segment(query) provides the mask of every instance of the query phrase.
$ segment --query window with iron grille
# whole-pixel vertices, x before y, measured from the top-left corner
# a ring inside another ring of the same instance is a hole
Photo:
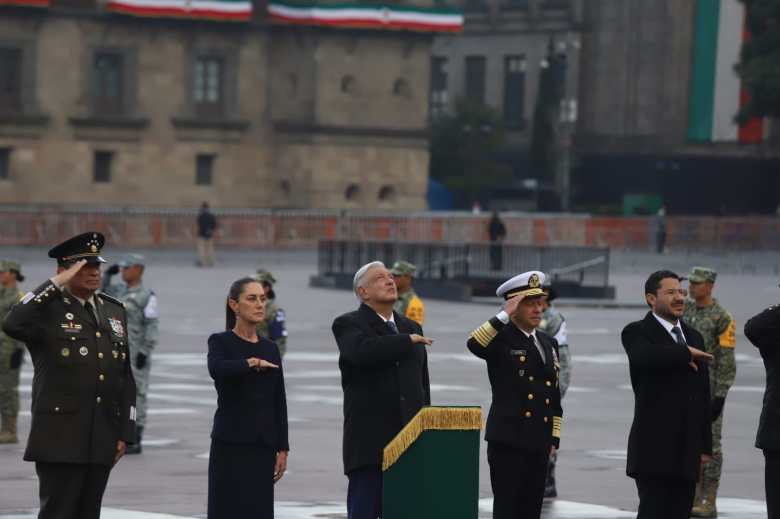
[[[482,56],[469,56],[465,58],[465,95],[470,101],[482,104],[485,104],[486,57]]]
[[[444,57],[433,57],[431,61],[431,88],[429,105],[430,115],[433,120],[440,117],[446,113],[448,101],[448,83],[447,66],[448,60]]]
[[[18,113],[22,111],[22,49],[18,48],[0,48],[0,113]]]
[[[93,61],[93,105],[95,113],[99,115],[121,115],[124,111],[124,58],[119,52],[100,52],[95,53]]]
[[[504,94],[503,113],[505,123],[509,126],[520,126],[524,124],[525,112],[524,113],[525,93],[526,65],[526,60],[524,56],[517,55],[515,56],[506,56],[504,63]]]
[[[198,154],[196,158],[196,169],[195,174],[196,178],[195,181],[196,185],[212,185],[213,181],[213,168],[215,160],[215,155],[207,154]]]
[[[93,161],[93,181],[97,183],[107,183],[111,181],[112,165],[114,152],[110,151],[95,151]]]
[[[225,88],[224,79],[225,60],[219,56],[199,56],[195,61],[193,75],[193,87],[192,96],[196,115],[207,117],[218,117],[224,115],[224,92]]]

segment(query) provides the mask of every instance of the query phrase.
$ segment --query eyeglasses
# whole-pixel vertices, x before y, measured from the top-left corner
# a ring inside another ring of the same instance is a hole
[[[684,289],[669,289],[671,290],[666,290],[662,292],[662,295],[668,296],[672,296],[679,295],[683,297],[687,297],[688,295],[688,290]]]

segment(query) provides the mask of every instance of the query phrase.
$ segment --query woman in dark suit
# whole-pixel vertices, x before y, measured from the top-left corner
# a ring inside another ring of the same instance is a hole
[[[265,296],[262,284],[251,278],[243,278],[233,283],[228,296],[226,310],[226,332],[212,334],[208,340],[208,368],[218,394],[218,407],[214,418],[209,464],[208,519],[273,519],[273,486],[285,473],[289,448],[286,400],[280,353],[275,343],[256,335],[256,325],[264,320],[265,312]]]

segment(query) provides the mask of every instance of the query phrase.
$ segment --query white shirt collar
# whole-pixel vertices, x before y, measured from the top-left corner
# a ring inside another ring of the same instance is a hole
[[[536,329],[535,329],[530,333],[527,332],[521,328],[518,327],[518,328],[525,336],[529,338],[533,338],[535,341],[538,340],[536,336]]]
[[[687,344],[687,339],[684,334],[679,320],[675,325],[666,320],[662,318],[653,312],[652,314],[655,318],[674,339],[677,340],[677,338],[672,331],[675,326],[679,328],[682,335]]]
[[[377,313],[378,316],[385,322],[393,322],[393,324],[396,324],[394,319],[394,315],[392,312],[389,319],[387,319],[383,316],[381,314]]]

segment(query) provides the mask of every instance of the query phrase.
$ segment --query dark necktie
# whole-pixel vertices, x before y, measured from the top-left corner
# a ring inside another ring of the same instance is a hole
[[[672,327],[672,332],[676,338],[676,342],[680,345],[683,346],[687,346],[687,344],[682,334],[681,329],[677,326]]]
[[[387,321],[386,323],[391,330],[393,334],[397,334],[399,333],[398,329],[396,325],[393,321]]]
[[[93,305],[88,301],[86,301],[84,305],[85,310],[86,310],[90,317],[93,323],[93,324],[97,325],[97,320]]]

